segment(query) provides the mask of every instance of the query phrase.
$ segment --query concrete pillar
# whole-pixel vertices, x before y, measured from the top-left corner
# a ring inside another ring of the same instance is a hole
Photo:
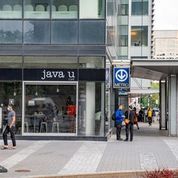
[[[160,86],[159,84],[160,88],[160,129],[165,129],[166,127],[166,113],[167,115],[166,110],[166,81],[162,81],[164,80],[160,81]]]
[[[95,83],[93,82],[86,82],[86,135],[94,135],[95,133]]]
[[[176,76],[174,75],[170,75],[172,76],[168,77],[168,99],[169,103],[168,112],[168,125],[169,135],[172,136],[176,136],[177,134],[177,118],[176,116],[177,112],[176,108],[177,105],[176,92],[177,94],[176,87],[177,89],[176,84]]]
[[[104,97],[105,90],[104,83],[102,83],[101,86],[101,120],[100,131],[100,135],[103,136],[105,135],[104,131],[105,132],[104,128],[105,122],[104,124],[105,119],[106,115],[105,117],[105,111],[104,110],[105,108],[104,107],[105,103],[104,100],[105,102]]]
[[[95,82],[86,82],[86,135],[95,135]],[[90,62],[86,64],[86,67],[89,68],[94,68],[95,66],[94,61],[91,60]]]

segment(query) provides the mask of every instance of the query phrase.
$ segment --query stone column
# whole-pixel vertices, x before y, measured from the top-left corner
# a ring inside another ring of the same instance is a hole
[[[166,113],[167,115],[166,110],[166,81],[161,80],[160,83],[160,95],[159,93],[160,97],[160,119],[159,117],[160,121],[160,129],[165,129],[166,127]]]
[[[177,134],[177,116],[176,118],[177,112],[176,108],[177,104],[177,99],[176,99],[177,94],[176,87],[177,89],[176,84],[176,76],[174,75],[170,75],[172,76],[168,77],[168,98],[169,102],[168,113],[168,123],[169,135],[172,136],[176,136]]]

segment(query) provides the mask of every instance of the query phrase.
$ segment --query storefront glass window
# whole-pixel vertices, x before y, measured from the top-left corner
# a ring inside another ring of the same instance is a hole
[[[33,44],[49,44],[50,42],[50,23],[47,21],[25,21],[24,24],[24,43]]]
[[[79,107],[78,119],[79,117],[78,124],[78,134],[80,135],[93,136],[104,136],[104,89],[104,83],[96,82],[81,82],[79,85],[79,102],[78,109]]]
[[[78,40],[78,34],[77,30],[78,24],[76,21],[55,21],[53,22],[52,23],[52,44],[77,44]]]
[[[52,18],[55,19],[74,19],[78,18],[78,1],[76,0],[66,0],[64,1],[60,0],[53,0],[52,3]]]
[[[50,18],[50,0],[25,0],[24,3],[24,18],[37,19],[46,19]]]
[[[1,0],[0,3],[0,18],[5,19],[13,19],[22,18],[22,0]]]
[[[20,21],[4,20],[2,22],[1,20],[0,27],[0,43],[7,44],[5,43],[10,43],[15,44],[22,43],[22,22]]]
[[[105,16],[105,0],[80,0],[80,6],[79,4],[80,10],[80,19],[103,19]]]
[[[37,85],[35,84],[25,84],[25,108],[24,129],[24,133],[59,133],[57,134],[63,133],[76,134],[76,119],[77,115],[76,108],[76,84],[65,84],[59,85],[46,83]]]

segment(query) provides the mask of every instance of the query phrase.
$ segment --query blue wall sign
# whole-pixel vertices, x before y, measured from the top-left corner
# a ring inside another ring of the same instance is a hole
[[[116,67],[114,68],[113,69],[113,87],[116,88],[130,88],[130,67],[126,67],[118,68],[120,67]]]

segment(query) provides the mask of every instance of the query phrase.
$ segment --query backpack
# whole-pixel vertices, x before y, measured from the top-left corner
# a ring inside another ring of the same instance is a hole
[[[115,114],[116,119],[116,123],[122,123],[123,119],[123,112],[121,110],[117,110]]]

